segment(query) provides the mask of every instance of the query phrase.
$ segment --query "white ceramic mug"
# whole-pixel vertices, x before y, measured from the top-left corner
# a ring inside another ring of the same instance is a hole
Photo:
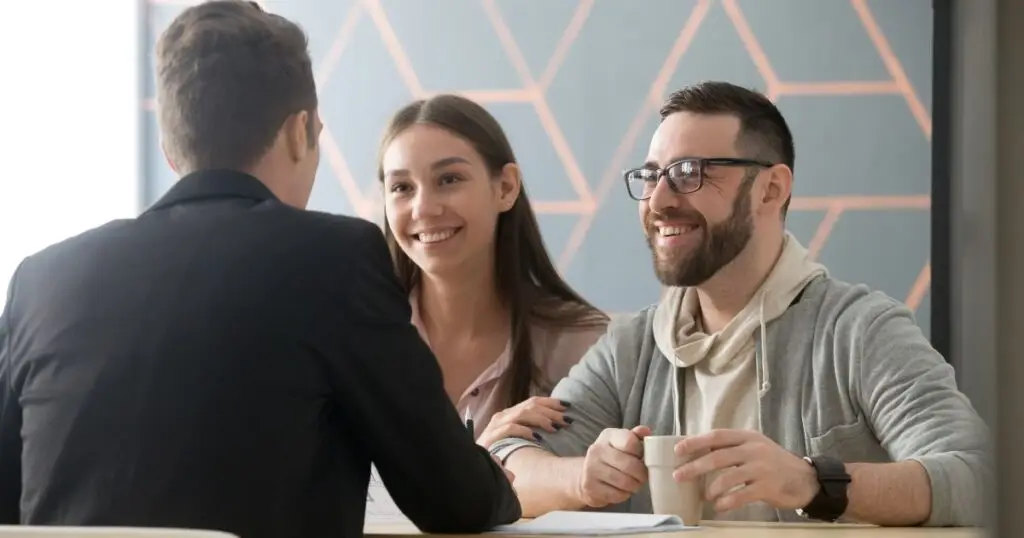
[[[644,439],[644,461],[648,471],[650,492],[654,513],[679,516],[687,526],[695,526],[699,524],[703,509],[703,479],[680,482],[675,480],[672,475],[677,468],[688,461],[687,457],[676,455],[674,448],[686,436],[649,436]]]

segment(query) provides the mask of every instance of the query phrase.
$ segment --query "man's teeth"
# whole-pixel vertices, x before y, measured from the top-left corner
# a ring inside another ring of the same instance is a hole
[[[443,231],[417,234],[418,240],[425,243],[434,243],[446,240],[451,237],[456,233],[456,229],[451,229]]]
[[[680,227],[677,226],[673,227],[659,227],[659,234],[662,236],[673,236],[680,235],[684,233],[688,232],[696,228],[695,226],[684,226]]]

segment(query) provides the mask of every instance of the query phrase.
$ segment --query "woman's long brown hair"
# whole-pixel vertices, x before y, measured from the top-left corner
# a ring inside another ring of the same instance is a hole
[[[526,194],[525,186],[521,186],[519,196],[510,209],[500,214],[497,222],[495,268],[499,296],[511,311],[511,365],[503,380],[507,407],[529,398],[534,387],[546,392],[551,390],[547,380],[540,376],[533,354],[530,327],[535,320],[559,328],[595,326],[607,323],[608,317],[574,291],[559,275],[545,248],[537,221]],[[486,109],[469,99],[457,95],[443,94],[424,100],[418,100],[399,110],[391,119],[381,143],[378,161],[378,178],[383,183],[382,155],[392,141],[405,130],[416,124],[427,124],[445,129],[469,142],[481,156],[492,177],[497,177],[508,163],[517,163],[512,147],[499,123]],[[420,283],[420,268],[400,249],[385,219],[385,232],[398,278],[408,294]]]

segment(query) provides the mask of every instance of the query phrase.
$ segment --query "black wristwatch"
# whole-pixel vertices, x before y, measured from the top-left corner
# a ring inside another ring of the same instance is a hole
[[[801,509],[796,510],[797,514],[807,518],[831,522],[837,521],[846,511],[848,504],[847,488],[852,479],[846,471],[845,466],[841,461],[825,456],[803,457],[815,470],[820,487],[818,492],[808,505]]]

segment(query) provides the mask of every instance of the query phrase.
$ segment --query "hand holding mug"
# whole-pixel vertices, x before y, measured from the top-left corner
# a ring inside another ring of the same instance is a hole
[[[630,430],[624,429],[605,429],[588,449],[584,461],[583,470],[578,489],[578,497],[586,506],[597,508],[625,501],[647,483],[647,469],[643,460],[643,438],[651,434],[651,430],[645,426],[639,426]]]
[[[695,479],[717,471],[713,479],[706,483],[705,500],[715,503],[715,509],[721,512],[732,510],[753,502],[764,502],[777,509],[791,510],[805,507],[814,497],[820,487],[813,467],[801,458],[783,448],[759,432],[748,430],[715,430],[705,434],[690,436],[679,442],[675,448],[677,454],[691,458],[675,471],[675,478],[682,481]]]

